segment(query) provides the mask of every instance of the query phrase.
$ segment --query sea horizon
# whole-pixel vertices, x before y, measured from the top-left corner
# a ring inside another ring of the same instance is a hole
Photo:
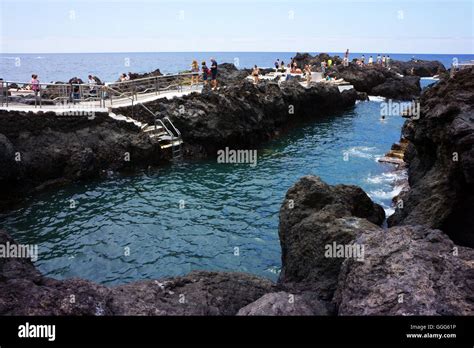
[[[81,77],[84,81],[89,74],[96,75],[104,81],[116,81],[120,74],[129,72],[144,73],[159,69],[163,74],[177,73],[189,70],[192,60],[208,61],[213,57],[220,63],[232,63],[238,68],[250,68],[256,65],[262,68],[268,68],[273,67],[274,61],[278,59],[288,62],[298,52],[276,51],[205,51],[173,52],[108,52],[100,53],[96,52],[84,53],[0,53],[0,77],[7,81],[14,82],[28,82],[33,72],[39,76],[40,81],[47,82],[67,81],[75,76]],[[446,68],[450,68],[454,58],[460,62],[474,60],[474,54],[428,54],[406,53],[366,52],[350,52],[350,59],[359,57],[363,54],[368,58],[377,54],[388,55],[394,60],[407,61],[413,58],[424,60],[439,60]],[[298,53],[307,53],[314,55],[321,53],[342,56],[344,52],[302,52]]]

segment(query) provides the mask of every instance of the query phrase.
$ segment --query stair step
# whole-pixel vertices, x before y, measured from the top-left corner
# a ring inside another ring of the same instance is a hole
[[[148,126],[144,128],[142,128],[143,133],[144,132],[160,131],[164,129],[163,128],[162,126]]]
[[[163,131],[163,132],[158,133],[154,133],[149,136],[151,138],[157,138],[157,137],[161,139],[158,140],[162,140],[161,138],[166,135],[167,133]]]
[[[178,146],[182,144],[184,142],[181,140],[176,140],[174,141],[172,142],[174,143],[163,144],[165,145],[160,145],[161,149],[164,149],[172,147],[174,144],[174,146]]]
[[[171,141],[173,139],[178,139],[178,137],[174,136],[175,137],[171,137],[170,135],[164,135],[160,137],[160,140],[167,141]]]

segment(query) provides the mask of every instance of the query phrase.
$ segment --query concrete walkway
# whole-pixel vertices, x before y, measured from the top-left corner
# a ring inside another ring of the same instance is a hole
[[[58,114],[62,114],[88,112],[107,112],[111,109],[130,106],[133,104],[149,102],[163,98],[170,99],[190,94],[194,92],[201,93],[203,88],[202,84],[191,86],[184,86],[181,92],[177,90],[154,92],[137,95],[138,100],[134,100],[130,97],[115,98],[106,100],[105,107],[100,107],[98,101],[85,101],[74,103],[61,103],[54,105],[44,105],[40,106],[28,105],[16,102],[10,102],[8,106],[0,106],[0,110],[32,112],[36,113],[41,112],[54,112]]]

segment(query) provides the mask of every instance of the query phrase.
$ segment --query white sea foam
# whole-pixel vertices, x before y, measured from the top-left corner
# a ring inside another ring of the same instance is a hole
[[[386,100],[386,98],[381,96],[370,96],[369,94],[368,99],[369,97],[369,101],[382,102]]]
[[[404,187],[403,185],[397,185],[390,191],[385,191],[381,189],[370,191],[368,195],[372,198],[375,199],[390,199],[400,194]]]
[[[396,182],[406,178],[407,177],[405,172],[400,171],[396,171],[396,172],[383,173],[380,175],[372,176],[368,175],[370,176],[365,180],[368,182],[373,184],[377,184],[387,182]]]
[[[346,151],[349,155],[350,156],[371,159],[379,155],[373,153],[378,149],[374,147],[358,146],[356,146],[351,148]]]

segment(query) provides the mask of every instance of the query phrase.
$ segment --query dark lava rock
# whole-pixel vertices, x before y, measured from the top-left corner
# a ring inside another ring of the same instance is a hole
[[[402,61],[392,61],[391,66],[394,70],[404,75],[413,75],[421,77],[430,77],[441,74],[446,72],[446,69],[442,63],[438,61],[412,60],[406,62]]]
[[[404,208],[397,208],[395,214],[388,219],[389,225],[424,224],[431,228],[440,229],[449,235],[456,244],[474,247],[474,215],[469,213],[474,205],[474,69],[463,69],[452,78],[442,80],[424,93],[421,98],[420,118],[406,121],[402,131],[404,137],[411,142],[405,154],[405,160],[408,164],[410,190],[401,196]]]
[[[196,93],[171,100],[160,99],[153,102],[147,103],[147,107],[163,116],[168,116],[180,131],[187,146],[192,147],[200,146],[210,156],[216,156],[217,150],[227,147],[234,148],[247,148],[259,146],[262,142],[273,138],[278,130],[301,119],[313,119],[329,113],[343,110],[354,105],[357,98],[356,90],[348,90],[341,93],[336,86],[324,84],[317,84],[307,90],[296,81],[292,80],[281,84],[281,88],[274,82],[264,81],[256,86],[250,81],[241,81],[216,91],[205,90],[201,95]],[[144,122],[151,123],[153,118],[149,113],[135,110],[134,118]],[[132,117],[132,108],[122,108],[117,112]]]
[[[390,78],[381,84],[376,86],[371,90],[371,94],[388,98],[393,99],[398,99],[407,100],[411,99],[420,94],[420,81],[419,77],[415,76],[408,76],[403,78]]]
[[[119,170],[159,163],[166,158],[160,148],[131,124],[114,120],[103,113],[96,113],[93,118],[86,116],[64,116],[51,113],[29,113],[0,111],[0,193],[0,200],[8,201],[12,198],[33,192],[36,187],[40,187],[47,182],[64,182],[101,176],[104,170]],[[130,160],[126,160],[128,152]]]
[[[300,289],[310,289],[318,294],[324,300],[330,300],[336,288],[337,280],[343,258],[327,257],[325,253],[327,246],[335,243],[344,245],[352,244],[358,235],[368,230],[377,230],[379,225],[384,221],[385,215],[383,208],[372,202],[362,189],[355,186],[340,185],[330,186],[313,176],[307,176],[300,179],[293,187],[289,189],[280,210],[280,217],[279,234],[282,251],[282,270],[278,282],[283,284],[290,283]]]
[[[141,281],[113,288],[111,292],[111,298],[109,302],[109,307],[115,315],[236,315],[239,309],[256,300],[266,293],[271,291],[275,288],[271,281],[247,274],[242,273],[210,272],[195,271],[185,276],[165,279],[157,281]]]
[[[325,304],[309,293],[304,293],[301,295],[296,295],[281,291],[280,292],[270,293],[266,294],[254,302],[240,309],[237,314],[239,316],[301,316],[324,315],[329,315],[329,312]]]
[[[143,78],[153,77],[157,76],[161,76],[163,75],[159,69],[154,70],[154,71],[146,73],[131,73],[127,74],[129,75],[131,80]]]
[[[240,84],[246,77],[250,75],[252,69],[247,69],[239,70],[234,64],[228,63],[218,64],[218,73],[217,78],[219,86],[223,87],[235,84]]]
[[[296,62],[299,68],[303,68],[307,64],[313,65],[313,71],[320,69],[321,62],[327,62],[331,58],[333,65],[337,65],[342,63],[342,59],[338,56],[331,56],[326,53],[321,53],[315,56],[313,56],[307,53],[297,53],[293,59],[294,62]]]
[[[186,276],[159,280],[137,282],[111,288],[80,279],[72,279],[60,281],[42,276],[28,258],[0,258],[0,315],[195,315],[235,315],[239,309],[255,301],[266,293],[274,291],[275,288],[271,281],[242,273],[208,272],[192,272]],[[5,232],[0,230],[0,244],[16,244],[14,240]]]
[[[422,226],[400,226],[384,231],[363,233],[356,241],[365,246],[364,262],[348,259],[344,261],[339,278],[338,289],[334,297],[340,315],[474,315],[474,263],[474,249],[456,246],[443,232]]]
[[[345,67],[341,65],[336,68],[332,74],[351,83],[357,91],[366,93],[370,95],[375,95],[395,99],[408,100],[419,96],[421,89],[418,77],[412,76],[400,76],[395,72],[379,66],[366,66],[360,67],[354,64],[350,64],[349,66]]]

